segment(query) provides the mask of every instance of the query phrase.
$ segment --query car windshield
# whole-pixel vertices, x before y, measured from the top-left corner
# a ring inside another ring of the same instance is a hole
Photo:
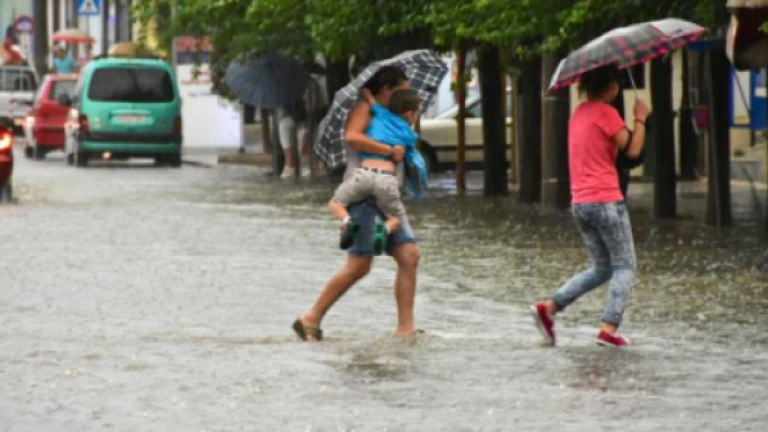
[[[53,81],[50,96],[50,100],[59,100],[60,96],[66,95],[72,98],[75,92],[76,81]]]
[[[88,95],[89,99],[96,101],[111,102],[156,103],[163,103],[172,102],[175,97],[170,75],[167,71],[157,68],[131,67],[100,68],[94,73]]]
[[[0,91],[20,91],[31,92],[35,90],[37,86],[35,78],[31,71],[20,69],[12,69],[0,68]]]

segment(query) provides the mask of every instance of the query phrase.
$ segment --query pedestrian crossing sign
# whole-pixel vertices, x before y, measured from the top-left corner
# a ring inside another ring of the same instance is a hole
[[[77,8],[79,16],[100,15],[100,0],[78,0]]]

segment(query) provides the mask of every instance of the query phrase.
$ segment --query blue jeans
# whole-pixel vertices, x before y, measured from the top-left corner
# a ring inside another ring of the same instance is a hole
[[[376,199],[370,198],[353,204],[348,207],[348,211],[352,219],[360,225],[360,230],[355,239],[353,244],[348,251],[350,256],[374,256],[373,243],[373,233],[375,224],[377,217],[383,221],[387,218],[376,205]],[[417,243],[409,222],[408,217],[405,213],[400,220],[400,225],[399,229],[389,236],[386,253],[391,255],[393,248],[401,244],[412,243]]]
[[[609,324],[620,325],[634,280],[637,267],[633,238],[629,216],[625,202],[611,203],[575,204],[572,210],[574,220],[581,234],[591,261],[591,268],[571,278],[552,298],[558,309],[562,310],[582,296],[610,280],[610,284],[606,299],[606,303],[602,321]]]

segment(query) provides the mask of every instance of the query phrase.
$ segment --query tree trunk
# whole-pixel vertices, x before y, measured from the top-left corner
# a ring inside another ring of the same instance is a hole
[[[101,55],[106,55],[109,49],[109,0],[102,0],[101,4],[102,34],[101,46],[100,49]],[[95,56],[98,51],[95,46],[91,52]]]
[[[34,30],[34,63],[38,76],[42,77],[48,73],[49,40],[48,29],[48,9],[46,0],[35,0],[34,5],[35,16],[34,19],[35,23]]]
[[[274,146],[272,141],[271,124],[270,115],[271,117],[271,111],[266,109],[260,109],[260,115],[262,138],[262,146],[264,154],[272,154]]]
[[[498,47],[486,46],[478,50],[478,61],[482,103],[484,154],[484,195],[489,196],[507,195],[508,191],[506,149],[506,124],[504,116],[503,104],[505,92],[500,79],[502,72],[500,52]]]
[[[697,178],[696,167],[698,156],[698,139],[693,121],[693,111],[691,107],[690,88],[690,65],[689,52],[686,50],[682,52],[683,67],[682,80],[682,95],[679,124],[680,154],[680,168],[681,178],[687,180],[694,180]]]
[[[652,61],[651,68],[651,93],[654,116],[653,121],[654,163],[655,167],[654,176],[654,213],[657,219],[676,218],[676,186],[674,122],[674,115],[672,103],[672,74],[671,57],[661,57]]]
[[[522,71],[516,86],[518,98],[516,124],[516,144],[518,148],[519,162],[519,200],[523,203],[539,203],[541,198],[541,117],[542,113],[541,88],[541,62],[538,58],[522,64]]]
[[[326,88],[329,100],[329,102],[332,102],[336,92],[349,83],[349,70],[347,62],[328,62],[326,66]]]
[[[569,176],[568,153],[568,126],[570,114],[570,93],[568,88],[552,91],[548,91],[549,79],[555,72],[561,56],[557,53],[551,53],[544,56],[542,71],[543,118],[542,133],[542,203],[544,207],[553,208],[569,208],[571,199]]]
[[[517,86],[518,81],[512,77],[510,80],[512,90],[509,95],[511,112],[509,113],[509,117],[511,120],[509,126],[509,136],[511,141],[509,147],[509,154],[510,184],[517,185],[518,181],[517,147],[516,120],[517,114]]]
[[[730,181],[730,141],[729,108],[728,98],[729,94],[728,82],[730,77],[729,62],[723,48],[709,51],[706,55],[707,81],[707,89],[709,93],[710,108],[710,127],[709,166],[707,208],[707,224],[722,227],[732,225]]]
[[[61,15],[60,2],[55,0],[52,4],[52,29],[54,33],[60,29]]]
[[[457,125],[456,181],[457,193],[460,195],[464,195],[466,191],[466,101],[466,82],[464,78],[465,73],[466,53],[465,49],[461,48],[456,52],[457,60],[457,75],[455,92],[458,106]]]

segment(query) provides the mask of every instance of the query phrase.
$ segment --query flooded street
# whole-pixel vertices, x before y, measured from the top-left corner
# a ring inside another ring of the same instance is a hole
[[[275,183],[251,168],[185,166],[179,170],[139,164],[94,165],[85,170],[68,167],[58,154],[45,161],[25,161],[17,148],[16,187],[19,205],[0,206],[0,432],[69,431],[442,431],[765,431],[768,411],[768,240],[754,224],[719,232],[694,219],[657,223],[640,207],[631,214],[640,268],[623,329],[636,346],[621,353],[594,344],[606,288],[599,288],[558,317],[559,347],[543,348],[527,307],[546,297],[586,264],[586,254],[568,214],[518,206],[513,199],[456,198],[449,196],[407,203],[423,255],[417,297],[417,322],[428,334],[405,341],[389,336],[395,325],[394,266],[390,259],[377,259],[374,271],[333,309],[324,323],[328,342],[312,345],[298,342],[289,325],[313,302],[324,284],[346,257],[337,247],[338,225],[324,209],[334,187],[324,180],[309,184]]]

